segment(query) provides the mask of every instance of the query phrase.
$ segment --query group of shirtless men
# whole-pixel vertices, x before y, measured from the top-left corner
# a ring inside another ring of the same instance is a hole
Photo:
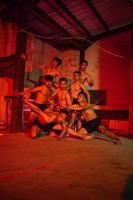
[[[100,120],[94,110],[94,106],[90,102],[90,95],[84,83],[87,82],[88,85],[93,86],[93,80],[90,75],[86,72],[86,68],[88,64],[86,60],[83,60],[78,69],[73,72],[73,80],[68,89],[67,78],[61,76],[60,66],[62,61],[59,57],[54,57],[50,66],[48,67],[43,67],[44,71],[44,76],[39,80],[38,85],[30,89],[23,92],[18,93],[17,95],[23,95],[24,102],[30,106],[31,110],[29,117],[29,122],[30,126],[27,131],[31,138],[37,138],[41,131],[47,132],[50,136],[54,136],[61,139],[67,137],[67,135],[71,135],[85,140],[91,140],[95,138],[95,131],[105,135],[111,139],[115,143],[119,143],[119,137],[102,125]],[[34,102],[30,101],[29,96],[30,93],[35,93],[36,95]],[[76,128],[74,127],[76,123]]]

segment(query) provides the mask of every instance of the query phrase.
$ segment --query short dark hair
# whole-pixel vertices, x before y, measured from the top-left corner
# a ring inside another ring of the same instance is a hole
[[[74,71],[73,75],[74,74],[78,74],[81,75],[81,72],[79,71]]]
[[[81,92],[78,93],[78,98],[80,94],[81,95],[82,94],[85,98],[88,103],[88,98],[86,94],[85,93],[81,91]]]
[[[43,79],[44,81],[44,76],[40,76],[39,78],[36,86],[40,86],[44,84]]]
[[[68,110],[64,109],[62,109],[61,108],[60,113],[64,113],[68,116],[66,117],[69,117],[69,113]]]
[[[79,63],[81,64],[85,63],[87,67],[88,63],[88,61],[84,59],[85,60],[83,60]]]
[[[53,76],[49,75],[45,75],[47,76],[44,76],[44,79],[47,81],[51,81],[52,83],[53,79]]]
[[[57,67],[62,64],[62,60],[58,57],[54,57],[53,60],[56,60],[58,62]]]
[[[67,78],[63,77],[59,79],[59,82],[64,81],[66,81],[67,84]]]

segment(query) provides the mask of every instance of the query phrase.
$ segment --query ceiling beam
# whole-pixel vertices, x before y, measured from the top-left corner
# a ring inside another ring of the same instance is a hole
[[[85,49],[81,49],[83,50],[80,50],[80,62],[79,65],[85,58]]]
[[[109,29],[106,23],[102,17],[99,13],[96,8],[92,2],[93,1],[88,0],[86,1],[93,12],[102,25],[107,32]]]
[[[56,4],[60,6],[60,8],[64,10],[65,12],[65,14],[66,12],[68,16],[71,17],[76,24],[90,37],[92,37],[92,36],[88,29],[85,27],[83,25],[72,13],[60,0],[55,0]],[[58,13],[59,13],[57,9],[56,11]],[[74,26],[73,28],[75,28]]]
[[[133,3],[133,0],[128,0],[129,3],[132,7]]]
[[[61,26],[53,19],[49,16],[43,11],[39,8],[35,6],[34,9],[33,11],[32,9],[32,14],[38,18],[40,20],[47,25],[53,30],[55,30],[55,32],[57,32],[61,35],[63,36],[61,37],[67,37],[69,38],[74,37],[69,33]],[[80,49],[80,44],[78,40],[74,39],[69,39],[69,42],[72,43],[73,46],[75,46],[75,48]]]
[[[57,46],[56,42],[52,40],[52,43],[51,40],[47,39],[45,39],[45,35],[41,35],[41,34],[38,30],[33,27],[35,26],[30,25],[28,29],[27,34],[32,35],[36,37],[38,36],[36,35],[40,36],[37,38],[41,39],[45,44],[45,42],[51,45],[55,48],[57,48]]]
[[[40,38],[43,42],[48,44],[52,46],[58,50],[65,50],[71,48],[75,48],[73,44],[69,43],[68,44],[63,46],[64,45],[59,46],[59,42],[53,38],[54,39],[45,39],[45,37],[43,34],[41,38],[40,36]],[[27,30],[27,34],[36,35],[37,35],[41,36],[40,32],[30,25],[29,29],[29,33]]]
[[[133,23],[129,24],[128,24],[114,29],[107,32],[105,32],[98,34],[94,36],[94,41],[96,41],[103,38],[109,37],[113,35],[117,34],[131,30],[133,30]]]

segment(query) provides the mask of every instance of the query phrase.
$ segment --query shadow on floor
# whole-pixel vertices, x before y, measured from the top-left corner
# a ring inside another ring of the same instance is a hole
[[[122,196],[122,200],[133,200],[133,175],[130,175],[127,180],[124,191]]]

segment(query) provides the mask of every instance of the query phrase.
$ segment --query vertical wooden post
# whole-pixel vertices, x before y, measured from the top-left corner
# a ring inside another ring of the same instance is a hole
[[[23,32],[19,31],[19,29],[21,30],[26,27],[27,21],[28,13],[29,12],[25,11],[25,6],[27,7],[28,2],[24,0],[23,1],[19,0],[18,19],[18,30],[17,34],[16,51],[16,63],[14,73],[14,91],[20,92],[23,91],[24,87],[24,83],[25,67],[25,59],[24,61],[21,57],[22,53],[25,54],[26,52],[27,38],[27,34]],[[22,131],[22,100],[21,98],[17,98],[13,100],[12,112],[11,129],[12,132],[18,132]]]
[[[80,52],[80,64],[85,58],[85,49],[81,49]]]

